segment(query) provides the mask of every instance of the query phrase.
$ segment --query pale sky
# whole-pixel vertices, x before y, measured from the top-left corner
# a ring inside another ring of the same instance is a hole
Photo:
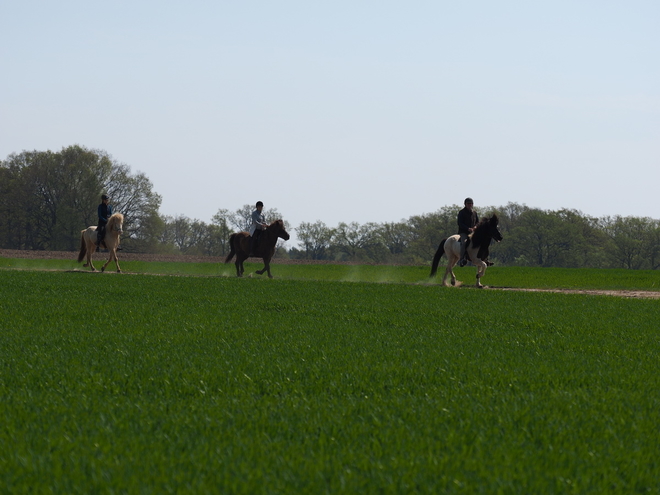
[[[147,175],[162,198],[161,214],[188,216],[208,223],[220,207],[231,211],[260,200],[279,211],[292,226],[320,220],[332,228],[340,222],[393,222],[474,198],[476,209],[513,202],[543,209],[573,208],[591,216],[622,215],[660,217],[660,3],[656,1],[404,1],[142,1],[0,0],[0,159],[25,150],[56,151],[74,144],[107,151],[115,160]]]

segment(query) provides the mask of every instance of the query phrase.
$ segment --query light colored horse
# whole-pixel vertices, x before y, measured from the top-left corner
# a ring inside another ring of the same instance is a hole
[[[110,217],[106,226],[105,236],[103,242],[109,251],[110,255],[106,263],[102,266],[101,271],[103,272],[108,264],[113,260],[115,261],[117,272],[121,272],[117,256],[117,251],[120,241],[120,236],[123,232],[123,222],[124,218],[121,213],[115,213]],[[86,255],[87,261],[83,266],[85,267],[90,266],[92,271],[96,271],[92,261],[92,256],[96,249],[95,243],[97,239],[97,226],[91,226],[86,229],[81,231],[81,246],[77,261],[81,262]]]
[[[503,238],[498,228],[498,219],[496,215],[491,216],[493,217],[483,219],[477,226],[472,234],[469,235],[470,241],[466,251],[471,262],[477,267],[476,282],[476,287],[484,288],[480,281],[484,274],[488,265],[486,261],[489,255],[489,246],[492,239],[499,243]],[[451,285],[455,287],[457,280],[452,268],[458,263],[460,256],[461,249],[460,242],[460,235],[453,235],[441,241],[434,257],[430,276],[432,277],[436,274],[439,261],[443,254],[447,254],[448,262],[442,281],[443,285],[448,286],[447,279],[451,274]]]

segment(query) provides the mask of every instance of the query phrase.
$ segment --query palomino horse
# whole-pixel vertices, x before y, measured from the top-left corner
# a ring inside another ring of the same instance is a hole
[[[102,266],[101,271],[103,272],[108,264],[113,260],[115,261],[117,272],[121,272],[116,252],[120,242],[120,235],[123,231],[123,224],[124,216],[120,213],[115,213],[110,217],[106,226],[105,236],[103,242],[109,251],[110,255],[106,263]],[[92,256],[96,249],[95,243],[97,238],[96,226],[91,226],[81,232],[81,246],[77,261],[81,262],[86,255],[87,261],[83,266],[85,267],[90,266],[92,271],[96,271],[92,261]]]
[[[255,272],[260,275],[267,271],[269,278],[273,278],[270,269],[270,262],[275,252],[275,248],[278,238],[285,240],[289,240],[290,236],[286,231],[282,220],[276,220],[263,230],[260,236],[254,253],[250,253],[250,235],[246,232],[232,233],[229,239],[230,251],[224,262],[228,264],[236,254],[236,259],[235,264],[238,278],[242,276],[244,272],[243,262],[250,256],[259,257],[263,259],[264,265],[264,269]]]
[[[487,266],[486,260],[487,260],[489,253],[488,249],[492,239],[499,242],[504,238],[498,230],[498,219],[495,213],[492,217],[483,219],[476,227],[473,233],[469,235],[469,240],[466,251],[469,258],[477,268],[476,281],[476,285],[479,289],[483,287],[480,281],[486,270]],[[453,268],[459,260],[460,254],[460,235],[453,235],[441,241],[433,260],[430,276],[432,277],[436,274],[439,262],[443,254],[447,254],[448,262],[443,279],[443,285],[447,286],[447,277],[451,274],[451,286],[456,285],[456,277],[453,271]]]

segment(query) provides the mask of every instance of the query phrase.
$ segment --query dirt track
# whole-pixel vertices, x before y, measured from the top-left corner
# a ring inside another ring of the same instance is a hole
[[[220,263],[224,262],[224,257],[204,256],[170,255],[133,253],[122,251],[119,254],[120,261],[143,261],[176,262],[213,263]],[[0,249],[0,257],[11,258],[44,259],[64,259],[77,260],[78,251],[42,251],[14,250]],[[280,258],[274,258],[273,262],[279,264],[351,264],[349,263],[328,261],[310,260],[295,260]],[[98,258],[108,257],[105,250],[100,253],[95,255],[95,259]]]
[[[622,290],[592,290],[570,289],[524,289],[508,287],[490,287],[490,289],[508,291],[542,292],[574,294],[604,295],[630,298],[651,299],[660,299],[660,292],[648,291]]]
[[[660,299],[660,291],[611,290],[552,289],[525,289],[510,287],[500,287],[490,286],[489,290],[538,292],[546,292],[572,294],[602,295],[631,298],[652,299]],[[223,257],[202,256],[168,255],[138,254],[136,253],[120,252],[121,261],[142,261],[216,263],[225,262]],[[43,251],[9,250],[0,249],[0,257],[9,258],[50,259],[65,259],[76,260],[78,253],[66,251]],[[307,260],[278,259],[273,262],[281,264],[326,264],[335,262]]]

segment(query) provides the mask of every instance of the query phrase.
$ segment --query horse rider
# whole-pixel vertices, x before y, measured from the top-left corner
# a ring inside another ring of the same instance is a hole
[[[106,226],[108,222],[108,220],[112,214],[112,205],[109,204],[109,198],[105,193],[101,197],[101,204],[97,207],[98,219],[98,223],[96,231],[97,233],[96,251],[98,252],[105,235]]]
[[[251,217],[252,221],[249,231],[250,237],[250,254],[252,254],[256,248],[258,244],[259,238],[263,230],[264,230],[269,226],[266,222],[264,214],[262,212],[263,208],[263,204],[260,200],[256,204],[256,209],[252,213]]]
[[[473,209],[474,201],[469,197],[464,200],[464,208],[459,211],[457,219],[459,230],[458,234],[460,235],[460,247],[461,251],[459,260],[459,266],[463,267],[467,264],[466,255],[466,242],[469,236],[475,229],[479,221],[479,218],[477,214]]]

